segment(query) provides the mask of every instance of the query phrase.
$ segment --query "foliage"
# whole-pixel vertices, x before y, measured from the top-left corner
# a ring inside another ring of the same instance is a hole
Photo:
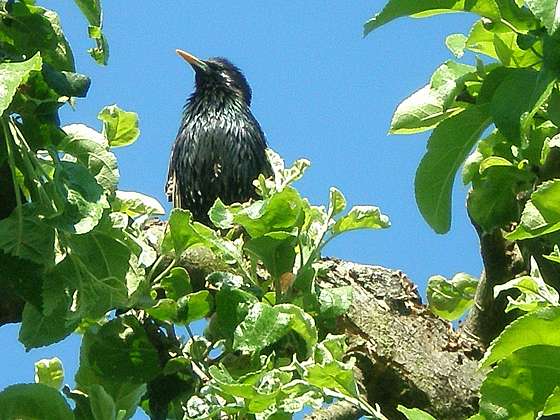
[[[449,281],[441,276],[433,276],[428,280],[427,296],[430,309],[437,315],[443,318],[451,321],[459,318],[473,305],[473,301],[476,290],[479,281],[466,273],[458,273]]]
[[[328,207],[311,205],[292,185],[310,164],[302,159],[287,169],[279,156],[270,151],[275,176],[255,180],[260,200],[226,206],[218,200],[209,213],[216,229],[194,222],[189,211],[173,209],[164,228],[149,217],[165,212],[157,201],[139,193],[118,191],[119,172],[113,148],[132,144],[139,135],[137,115],[110,104],[99,112],[102,131],[80,124],[61,126],[57,109],[87,95],[90,79],[75,72],[73,55],[55,13],[28,1],[0,2],[0,81],[4,89],[0,104],[0,166],[7,169],[10,182],[2,184],[14,203],[1,203],[8,215],[0,221],[0,258],[3,268],[4,287],[14,290],[25,303],[19,339],[27,349],[50,345],[75,332],[83,335],[75,390],[63,385],[64,371],[58,358],[36,362],[35,384],[17,384],[0,392],[0,418],[33,417],[64,419],[130,419],[139,405],[154,418],[213,418],[219,414],[257,419],[288,418],[305,407],[319,407],[336,399],[349,401],[374,416],[383,416],[360,397],[353,371],[354,360],[346,355],[345,337],[330,334],[334,319],[349,310],[352,294],[348,287],[321,289],[316,283],[321,251],[330,240],[349,230],[388,228],[390,220],[375,207],[357,206],[345,213],[346,203],[343,193],[331,187]],[[89,52],[100,65],[108,62],[107,42],[101,30],[101,6],[99,0],[75,0],[89,23],[89,35],[97,44]],[[202,284],[195,284],[180,263],[186,252],[206,252],[222,262],[222,269],[208,275]],[[203,335],[192,334],[190,323],[209,318]],[[188,339],[175,332],[175,327],[188,332]]]
[[[507,311],[513,311],[519,317],[506,328],[488,349],[482,363],[486,377],[481,388],[480,411],[473,419],[530,419],[560,413],[558,365],[560,358],[557,335],[559,320],[558,280],[560,213],[560,171],[558,147],[560,128],[560,34],[556,0],[474,0],[424,1],[390,0],[383,10],[365,24],[365,34],[394,19],[405,16],[422,17],[459,11],[476,13],[479,17],[467,35],[453,34],[447,37],[446,44],[455,58],[475,56],[474,66],[449,60],[436,69],[429,83],[401,103],[394,113],[390,131],[396,134],[408,134],[432,130],[425,153],[416,173],[416,200],[421,213],[429,225],[438,233],[448,232],[451,224],[451,197],[453,182],[462,164],[462,182],[471,186],[467,201],[469,216],[481,236],[500,231],[522,251],[528,273],[495,287],[495,295],[506,294],[508,302]],[[432,310],[446,319],[457,319],[473,302],[473,283],[462,277],[447,281],[440,276],[430,278],[428,296]],[[402,412],[411,418],[423,418],[421,413],[402,408]]]

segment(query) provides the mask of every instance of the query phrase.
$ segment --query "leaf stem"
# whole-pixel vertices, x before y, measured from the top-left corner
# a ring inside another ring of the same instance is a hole
[[[53,198],[46,192],[44,188],[38,188],[36,182],[42,186],[49,182],[52,182],[52,178],[44,169],[42,164],[36,156],[35,152],[31,149],[15,121],[10,119],[9,126],[12,137],[15,143],[20,146],[21,155],[26,171],[26,176],[37,200],[41,203],[48,203],[48,205],[57,215],[62,213],[66,204],[55,189]]]
[[[170,264],[155,278],[153,283],[156,284],[162,280],[171,270],[173,268],[176,266],[179,260],[177,257],[174,257]]]
[[[16,208],[17,226],[16,254],[19,254],[23,236],[23,209],[22,204],[21,191],[16,178],[16,172],[15,170],[16,166],[12,148],[10,143],[13,142],[13,146],[16,146],[15,142],[7,127],[6,120],[2,117],[1,122],[4,133],[9,164],[12,177],[12,181],[16,200]]]
[[[147,279],[150,284],[152,283],[151,280],[153,277],[157,268],[161,263],[164,259],[164,257],[163,255],[159,255],[159,256],[153,264],[148,274]]]

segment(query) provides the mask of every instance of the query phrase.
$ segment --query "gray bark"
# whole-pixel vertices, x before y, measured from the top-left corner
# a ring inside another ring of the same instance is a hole
[[[331,287],[349,285],[353,288],[353,301],[350,311],[338,323],[337,332],[347,335],[350,346],[350,354],[357,359],[358,376],[367,400],[380,405],[383,413],[390,419],[403,418],[396,410],[397,404],[420,408],[440,419],[464,419],[477,412],[478,390],[483,376],[477,371],[477,361],[482,354],[477,342],[453,330],[451,324],[433,315],[422,303],[415,286],[402,272],[379,267],[329,259],[324,261],[326,276],[320,280],[321,287]],[[327,411],[314,419],[341,419],[358,418],[360,414],[348,407],[344,408],[337,407],[337,410]]]

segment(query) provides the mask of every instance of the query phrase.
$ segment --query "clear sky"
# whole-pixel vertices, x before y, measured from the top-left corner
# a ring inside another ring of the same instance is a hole
[[[93,78],[88,99],[77,101],[77,110],[66,109],[62,114],[64,123],[81,122],[100,129],[96,116],[102,106],[114,103],[139,114],[141,137],[133,146],[117,150],[121,174],[120,189],[139,191],[156,197],[166,206],[164,188],[169,152],[177,131],[183,105],[193,86],[193,73],[188,65],[174,54],[177,47],[201,57],[225,56],[243,70],[253,90],[253,111],[267,135],[269,145],[290,162],[302,156],[311,160],[312,166],[299,185],[300,191],[315,204],[327,203],[329,186],[336,186],[344,192],[349,204],[375,204],[390,216],[393,225],[389,230],[350,233],[332,242],[325,254],[350,260],[402,270],[418,285],[424,295],[427,278],[435,274],[450,276],[463,270],[478,277],[481,267],[475,232],[468,222],[465,209],[466,189],[457,182],[454,194],[452,230],[446,235],[436,235],[421,218],[414,200],[413,175],[426,147],[427,133],[411,136],[387,136],[392,111],[400,101],[427,82],[436,66],[453,57],[444,44],[445,35],[458,32],[466,33],[475,17],[459,14],[440,16],[420,20],[400,19],[362,39],[362,24],[384,5],[384,1],[327,2],[316,0],[289,2],[279,0],[234,2],[222,0],[207,1],[104,1],[104,22],[111,53],[108,67],[97,66],[85,51],[91,46],[87,38],[85,21],[72,1],[38,0],[38,4],[54,9],[60,14],[64,30],[74,50],[78,70]],[[71,337],[58,345],[26,353],[16,341],[18,326],[0,327],[0,339],[3,349],[0,361],[0,389],[11,383],[33,381],[33,362],[43,357],[60,356],[67,370],[66,382],[73,383],[73,367],[77,366],[79,337]]]

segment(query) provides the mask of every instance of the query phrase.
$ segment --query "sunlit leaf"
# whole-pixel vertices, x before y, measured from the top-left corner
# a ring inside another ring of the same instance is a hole
[[[131,316],[126,316],[114,319],[103,325],[93,337],[87,356],[89,362],[94,370],[100,374],[112,379],[126,381],[142,383],[154,378],[160,371],[158,353],[151,343],[146,332],[137,319]]]
[[[51,387],[43,384],[17,384],[9,387],[0,392],[0,418],[7,419],[33,419],[56,420],[73,420],[74,416],[69,406],[61,394]]]
[[[378,229],[390,227],[390,222],[388,216],[382,214],[379,208],[374,206],[354,206],[347,214],[338,219],[332,228],[332,232],[336,235],[345,232],[358,229]]]
[[[507,357],[515,351],[529,347],[538,345],[560,347],[560,337],[557,333],[557,325],[560,318],[560,307],[549,307],[537,311],[531,312],[517,319],[507,326],[497,339],[494,341],[487,351],[482,361],[482,365],[487,367]]]
[[[543,408],[548,398],[554,390],[556,385],[560,382],[560,373],[557,368],[560,357],[560,346],[534,345],[529,347],[519,349],[500,361],[497,366],[488,374],[481,387],[480,413],[487,418],[513,419],[530,418],[537,418],[539,413]]]
[[[364,26],[364,35],[385,24],[399,17],[419,15],[426,16],[441,13],[447,13],[459,11],[467,11],[479,14],[481,16],[499,20],[500,16],[499,8],[494,0],[473,2],[465,0],[426,0],[422,1],[410,0],[390,0],[386,5],[381,12],[366,22]]]
[[[428,281],[427,295],[430,309],[437,315],[447,320],[455,320],[461,317],[467,309],[469,309],[474,303],[474,297],[478,283],[477,279],[465,273],[457,273],[450,281],[442,276],[432,276]]]
[[[103,123],[103,134],[107,139],[111,147],[121,147],[134,143],[138,137],[140,133],[138,126],[138,115],[134,112],[125,111],[115,105],[105,106],[99,113],[98,117]]]
[[[435,418],[428,413],[421,410],[417,408],[407,408],[401,405],[397,406],[397,410],[403,414],[404,414],[407,419],[408,420],[436,420]]]
[[[19,86],[26,81],[32,71],[40,71],[42,66],[42,62],[40,54],[36,54],[28,60],[22,62],[0,63],[0,84],[1,88],[0,103],[0,114],[3,114],[5,110],[9,107]]]
[[[62,366],[62,362],[56,357],[50,359],[41,359],[35,363],[35,382],[47,385],[57,390],[58,390],[62,387],[64,380],[64,371]]]
[[[417,204],[424,218],[437,233],[444,233],[449,230],[451,222],[451,194],[456,172],[491,121],[486,107],[471,107],[463,112],[447,119],[437,126],[430,137],[427,148],[427,152],[424,156],[417,170],[415,182],[415,191]]]
[[[144,215],[161,215],[165,214],[165,211],[160,203],[155,198],[136,192],[116,190],[116,198],[112,206],[114,211],[118,211],[126,213],[129,217],[138,217]]]

